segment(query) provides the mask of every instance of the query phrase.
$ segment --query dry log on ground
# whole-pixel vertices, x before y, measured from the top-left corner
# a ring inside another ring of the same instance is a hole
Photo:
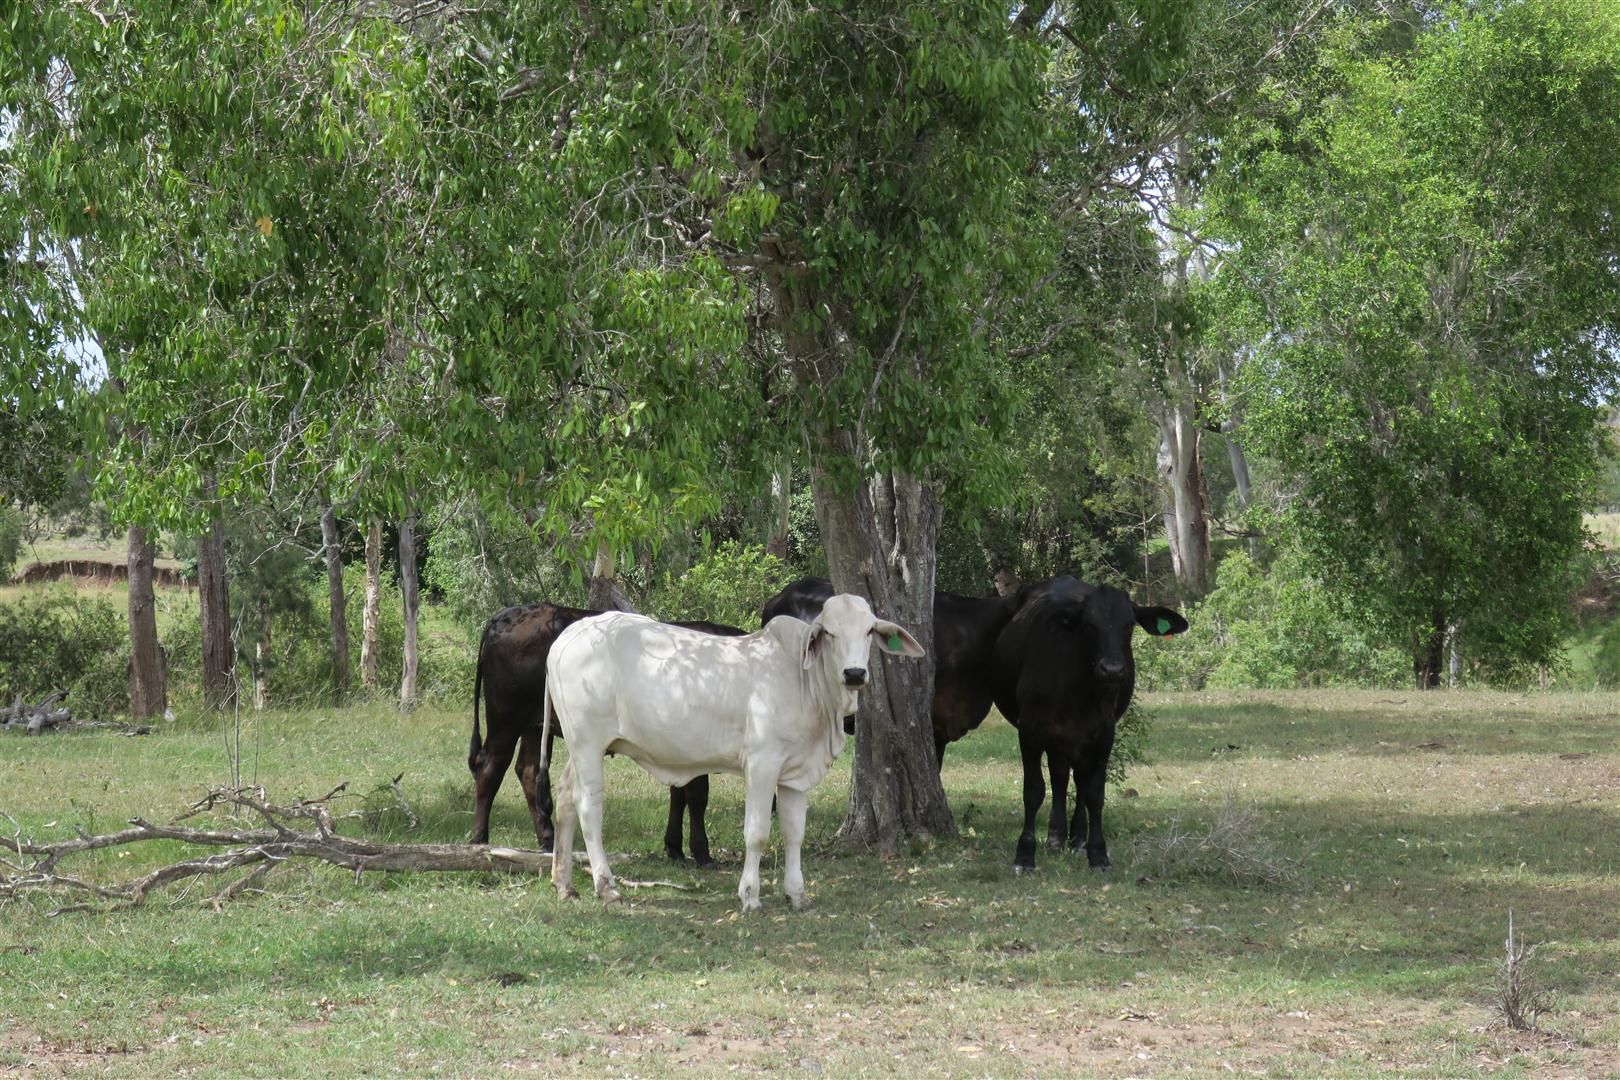
[[[68,708],[50,708],[67,696],[68,690],[56,690],[34,705],[26,704],[21,695],[17,695],[12,706],[0,709],[0,730],[18,731],[31,735],[52,731],[105,729],[128,735],[146,735],[154,729],[149,725],[137,725],[114,721],[84,721],[75,719]]]
[[[20,694],[15,697],[13,706],[0,709],[0,727],[9,730],[21,730],[28,734],[37,734],[47,729],[72,723],[71,709],[65,708],[56,709],[50,708],[68,695],[66,689],[59,689],[48,694],[36,704],[27,704]]]
[[[90,896],[89,900],[56,908],[50,914],[140,906],[150,892],[177,881],[251,869],[209,899],[216,904],[229,900],[258,883],[271,868],[293,858],[310,858],[352,870],[357,880],[366,871],[413,872],[498,872],[528,876],[550,870],[552,854],[527,849],[459,844],[397,844],[339,836],[335,822],[362,816],[366,811],[357,811],[335,818],[327,804],[346,790],[346,782],[321,798],[283,806],[269,803],[263,788],[213,789],[177,821],[222,808],[250,811],[261,819],[265,828],[217,829],[153,824],[141,818],[130,819],[130,829],[45,843],[0,836],[0,849],[17,855],[18,861],[0,858],[0,900],[35,893]],[[86,880],[60,873],[57,866],[62,859],[84,852],[154,840],[169,840],[229,850],[164,865],[137,877],[111,884]],[[621,882],[623,886],[687,888],[674,882]],[[291,821],[312,821],[314,829],[291,827]]]

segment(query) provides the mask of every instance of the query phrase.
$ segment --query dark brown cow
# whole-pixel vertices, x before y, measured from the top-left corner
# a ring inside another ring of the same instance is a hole
[[[998,635],[1022,605],[1032,586],[997,597],[973,597],[944,592],[935,592],[932,651],[935,658],[935,678],[931,712],[937,767],[942,766],[945,748],[979,726],[988,715],[993,699],[992,664]],[[762,611],[762,626],[777,615],[789,615],[810,622],[834,587],[825,579],[812,577],[793,582],[766,603]]]
[[[1035,817],[1046,795],[1040,757],[1047,755],[1054,792],[1048,835],[1057,843],[1078,851],[1083,835],[1089,866],[1104,870],[1110,866],[1102,824],[1105,779],[1118,719],[1125,713],[1134,692],[1133,631],[1138,627],[1157,637],[1184,633],[1188,622],[1170,607],[1137,606],[1125,592],[1112,586],[1095,586],[1064,576],[1030,590],[1023,605],[999,636],[993,661],[995,701],[1002,714],[1018,729],[1023,766],[1024,826],[1017,845],[1014,867],[1020,873],[1035,869]],[[1065,821],[1067,784],[1071,771],[1076,782],[1076,803],[1072,821]]]
[[[475,801],[471,843],[488,843],[490,808],[516,751],[516,773],[524,791],[541,851],[553,849],[553,804],[548,766],[551,756],[551,744],[541,736],[547,657],[559,633],[577,621],[602,612],[539,603],[506,608],[490,619],[482,634],[475,678],[474,711],[468,763],[474,779]],[[667,854],[676,861],[682,860],[682,818],[691,817],[690,847],[695,862],[702,867],[713,864],[703,821],[710,787],[706,775],[671,791],[669,817],[664,841]],[[695,620],[675,624],[721,636],[742,636],[743,629]],[[488,734],[480,735],[479,702],[484,703]]]

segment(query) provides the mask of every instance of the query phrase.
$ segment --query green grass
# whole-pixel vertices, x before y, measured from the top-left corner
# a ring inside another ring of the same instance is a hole
[[[849,783],[846,761],[813,793],[805,867],[815,907],[796,915],[774,894],[761,917],[737,914],[742,784],[718,777],[710,812],[720,871],[674,868],[658,855],[664,793],[628,761],[610,762],[606,836],[621,877],[691,886],[632,889],[626,909],[558,900],[546,881],[478,875],[366,876],[299,864],[271,873],[263,892],[214,909],[202,901],[218,884],[156,895],[139,911],[47,917],[44,901],[13,901],[0,912],[0,1072],[245,1075],[706,1075],[767,1070],[791,1075],[1620,1076],[1620,863],[1619,696],[1384,692],[1157,695],[1153,762],[1110,791],[1111,875],[1043,849],[1037,875],[1015,879],[1009,868],[1021,816],[1015,734],[997,719],[947,753],[945,780],[963,837],[916,848],[893,862],[831,846]],[[396,840],[459,841],[471,822],[465,710],[408,714],[371,708],[268,715],[248,727],[244,771],[280,801],[323,793],[342,779],[374,815],[347,827]],[[219,722],[186,718],[140,740],[95,733],[7,739],[0,748],[0,807],[37,839],[113,829],[135,813],[163,821],[226,774]],[[1261,839],[1300,864],[1289,885],[1231,884],[1190,864],[1143,874],[1145,846],[1174,825],[1211,821],[1229,799],[1256,811]],[[1491,1024],[1491,981],[1511,908],[1559,1002],[1542,1035],[1512,1035]],[[112,879],[179,854],[172,848],[75,860],[65,871]],[[533,843],[520,795],[509,778],[491,824],[495,843]],[[378,793],[400,772],[420,824],[412,830]],[[780,876],[774,851],[763,876]]]

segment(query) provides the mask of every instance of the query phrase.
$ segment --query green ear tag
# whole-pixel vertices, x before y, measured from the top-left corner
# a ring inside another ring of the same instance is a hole
[[[1157,627],[1159,635],[1165,635],[1171,632],[1172,625],[1168,619],[1161,617],[1157,621]]]
[[[902,643],[899,634],[891,634],[888,639],[887,643],[890,650],[897,653],[902,651]]]

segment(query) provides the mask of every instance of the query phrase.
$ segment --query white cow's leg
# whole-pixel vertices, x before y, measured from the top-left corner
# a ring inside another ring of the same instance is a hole
[[[806,792],[780,788],[777,793],[777,811],[784,852],[783,889],[793,909],[802,910],[809,905],[804,892],[804,885],[801,867],[801,847],[805,831],[808,797]]]
[[[738,892],[744,912],[761,911],[759,866],[763,849],[769,839],[770,829],[771,802],[780,768],[774,764],[769,767],[755,766],[746,773],[745,818],[744,826],[745,860]]]
[[[552,880],[560,896],[566,899],[577,898],[577,891],[572,887],[573,864],[572,856],[576,813],[575,792],[575,760],[571,757],[556,787],[553,850]]]
[[[574,780],[581,829],[590,863],[596,892],[603,902],[611,904],[620,902],[622,898],[616,887],[603,841],[603,805],[605,797],[603,758],[597,754],[586,754],[576,759],[571,756],[571,763],[577,762]]]

